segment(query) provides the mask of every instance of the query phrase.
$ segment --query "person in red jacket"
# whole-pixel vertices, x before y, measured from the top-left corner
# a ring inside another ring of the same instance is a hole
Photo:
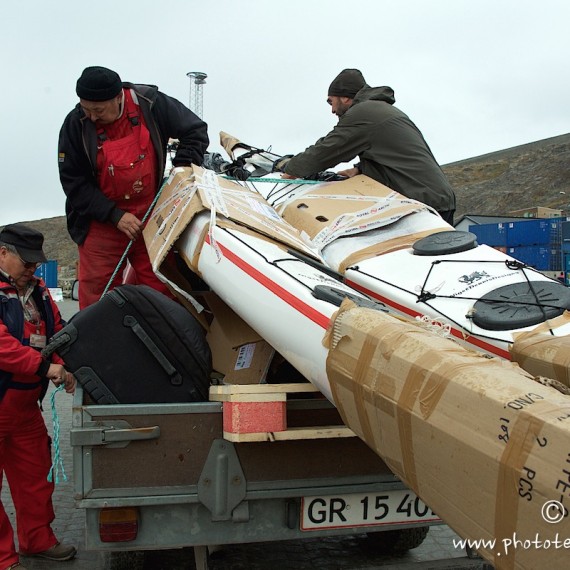
[[[19,550],[24,555],[59,561],[72,559],[76,553],[76,547],[59,543],[50,526],[55,517],[52,503],[53,483],[47,479],[51,466],[50,442],[39,404],[50,380],[56,385],[64,385],[66,392],[73,393],[75,389],[75,377],[64,368],[63,361],[55,356],[49,361],[42,357],[41,351],[54,333],[63,328],[65,323],[43,280],[34,276],[35,269],[46,260],[43,250],[43,234],[22,224],[10,224],[0,231],[0,487],[5,473],[16,511]],[[0,570],[25,570],[15,549],[13,528],[0,501]]]
[[[172,161],[174,166],[201,165],[209,142],[206,123],[177,100],[159,91],[156,86],[123,82],[115,71],[99,66],[86,67],[77,81],[76,88],[79,103],[67,116],[61,128],[58,146],[58,163],[61,183],[66,196],[67,229],[79,248],[79,301],[81,309],[99,300],[113,274],[112,287],[122,282],[122,268],[114,273],[129,243],[128,260],[136,276],[136,283],[147,285],[172,296],[168,288],[154,275],[142,235],[143,219],[161,186],[165,169],[169,139],[178,139],[177,151]]]

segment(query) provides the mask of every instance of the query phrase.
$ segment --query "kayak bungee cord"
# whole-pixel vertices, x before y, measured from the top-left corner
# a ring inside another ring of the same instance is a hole
[[[475,336],[496,341],[502,340],[492,335],[471,332],[455,320],[448,314],[439,309],[429,302],[434,299],[448,299],[480,301],[480,297],[441,295],[428,288],[428,282],[436,265],[444,263],[465,263],[473,260],[467,260],[455,259],[453,260],[437,260],[432,263],[419,293],[399,286],[377,276],[361,270],[358,265],[349,267],[345,271],[354,271],[372,280],[385,284],[410,295],[416,297],[416,303],[422,303],[446,319],[455,324],[460,331],[464,331],[470,336]],[[521,271],[536,302],[509,300],[511,299],[496,300],[490,299],[484,301],[489,304],[507,304],[513,306],[536,306],[542,311],[545,322],[549,320],[545,312],[545,308],[559,309],[559,306],[541,300],[532,283],[529,279],[528,272],[540,273],[534,269],[521,262],[510,260],[503,261],[489,260],[481,260],[474,263],[483,264],[504,264],[509,270]],[[348,284],[359,289],[359,285],[347,277]],[[473,319],[473,315],[467,315],[468,319]],[[549,328],[551,335],[555,335],[553,331]]]

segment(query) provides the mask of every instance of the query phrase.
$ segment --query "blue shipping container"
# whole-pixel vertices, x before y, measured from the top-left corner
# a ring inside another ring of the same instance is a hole
[[[57,260],[48,260],[48,261],[39,266],[37,270],[35,271],[35,275],[42,278],[45,282],[48,288],[58,288],[58,264]]]
[[[536,245],[556,245],[560,244],[561,238],[561,221],[558,219],[531,219],[507,223],[507,246],[512,247]]]
[[[536,245],[530,246],[508,247],[507,254],[524,263],[540,271],[560,271],[562,264],[562,257],[560,248],[553,248],[548,246]]]
[[[477,243],[492,246],[507,246],[507,231],[506,224],[502,223],[494,223],[490,224],[470,225],[468,230],[477,236]]]

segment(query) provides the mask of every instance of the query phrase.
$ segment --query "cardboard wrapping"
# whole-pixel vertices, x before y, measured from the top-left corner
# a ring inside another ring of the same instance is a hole
[[[417,213],[433,211],[423,203],[408,198],[366,176],[359,175],[344,181],[320,184],[316,188],[311,188],[281,208],[276,207],[285,220],[308,235],[313,246],[320,252],[328,245],[343,237],[349,237],[393,225],[403,218]],[[373,245],[361,245],[351,242],[354,247],[346,258],[338,263],[338,271],[342,273],[350,266],[369,258],[407,247],[411,247],[415,241],[436,232],[450,230],[449,226],[442,222],[440,227],[431,228],[395,237],[386,241],[379,238]]]
[[[352,235],[387,225],[415,212],[429,210],[429,207],[422,203],[408,198],[366,176],[360,175],[338,182],[322,183],[304,193],[278,211],[291,225],[306,232],[315,246],[320,249],[340,237]]]
[[[538,376],[543,376],[557,380],[565,385],[570,387],[570,336],[553,336],[550,332],[560,327],[570,325],[570,311],[565,311],[562,315],[539,325],[532,330],[514,334],[514,342],[510,348],[511,358],[526,370]]]
[[[434,233],[448,231],[448,228],[443,227],[441,228],[434,228],[419,232],[398,237],[385,241],[380,241],[373,245],[356,251],[352,254],[346,257],[339,265],[338,270],[343,275],[348,268],[355,265],[367,259],[402,249],[411,248],[415,242]]]
[[[174,168],[163,188],[143,233],[144,238],[155,273],[160,274],[160,267],[176,240],[189,225],[195,216],[205,211],[210,211],[213,224],[225,219],[238,223],[311,257],[318,259],[318,255],[302,238],[300,232],[284,221],[262,196],[236,183],[218,176],[213,172],[197,166]]]
[[[382,457],[392,470],[464,539],[495,541],[481,546],[477,550],[498,569],[563,568],[570,542],[570,520],[568,516],[570,501],[570,398],[549,387],[541,385],[515,364],[466,350],[453,341],[433,334],[409,322],[395,319],[379,311],[355,307],[353,303],[344,301],[324,342],[330,348],[327,363],[327,372],[336,404],[345,423]],[[546,522],[545,518],[561,518],[560,522]]]

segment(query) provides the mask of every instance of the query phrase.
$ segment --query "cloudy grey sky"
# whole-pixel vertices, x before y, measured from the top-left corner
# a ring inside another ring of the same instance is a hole
[[[424,134],[439,162],[443,164],[570,132],[570,43],[568,36],[570,5],[566,0],[285,0],[136,0],[74,0],[11,2],[3,3],[0,30],[3,82],[0,107],[2,191],[0,224],[64,215],[64,197],[57,174],[57,139],[62,120],[77,102],[74,85],[84,66],[101,65],[115,69],[125,81],[157,84],[161,90],[189,105],[189,71],[203,71],[209,75],[204,90],[204,119],[208,122],[212,151],[221,151],[218,132],[222,129],[253,145],[272,148],[277,153],[298,153],[333,127],[336,120],[325,101],[327,87],[334,76],[344,67],[358,67],[370,85],[390,85],[396,92],[396,105],[409,115]]]

